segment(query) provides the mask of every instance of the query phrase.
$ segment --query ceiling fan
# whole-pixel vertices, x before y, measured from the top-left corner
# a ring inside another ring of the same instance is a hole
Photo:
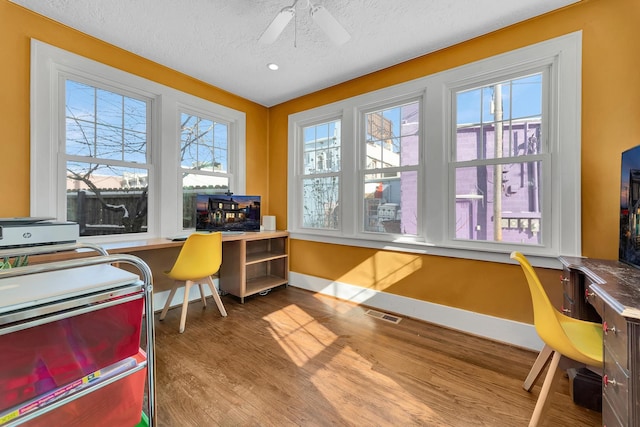
[[[335,44],[340,45],[344,44],[350,39],[350,35],[334,17],[322,5],[314,5],[308,0],[306,8],[308,7],[310,15],[313,20],[326,34]],[[271,44],[276,40],[291,20],[296,14],[296,7],[299,0],[295,0],[292,5],[284,8],[279,12],[259,38],[259,43],[264,44]]]

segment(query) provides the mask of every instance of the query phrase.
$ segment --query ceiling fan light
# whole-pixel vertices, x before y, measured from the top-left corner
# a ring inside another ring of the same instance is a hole
[[[336,45],[341,45],[347,42],[350,38],[350,34],[342,26],[323,6],[319,5],[320,6],[313,5],[310,10],[310,14],[312,18],[316,23]]]
[[[287,25],[294,16],[295,14],[295,9],[293,6],[289,6],[282,9],[259,38],[259,43],[264,44],[270,44],[274,42],[282,32]]]

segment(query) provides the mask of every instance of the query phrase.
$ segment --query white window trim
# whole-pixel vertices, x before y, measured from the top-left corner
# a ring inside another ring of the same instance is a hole
[[[229,145],[229,170],[231,174],[230,189],[240,195],[246,190],[246,113],[220,105],[72,53],[37,40],[31,39],[31,112],[30,215],[34,217],[51,217],[61,221],[66,219],[65,199],[66,185],[64,177],[59,171],[61,167],[58,153],[63,141],[58,117],[60,105],[64,105],[64,99],[58,99],[60,75],[76,75],[152,99],[152,126],[149,145],[150,155],[149,165],[155,172],[149,187],[149,203],[148,232],[82,238],[82,240],[104,242],[176,235],[182,233],[182,189],[178,179],[180,142],[179,113],[180,109],[199,111],[230,124]],[[165,209],[171,205],[174,209]]]
[[[357,135],[354,139],[356,158],[356,168],[357,172],[355,187],[355,196],[352,203],[356,204],[353,208],[356,212],[356,217],[352,218],[358,228],[359,221],[365,216],[363,199],[364,201],[364,177],[368,172],[364,163],[366,155],[363,151],[365,148],[363,143],[366,132],[364,120],[365,115],[369,112],[409,102],[418,102],[420,106],[420,112],[424,110],[426,98],[424,89],[416,92],[403,93],[396,96],[357,106],[355,112]],[[424,132],[423,113],[421,117],[421,122],[418,132],[420,141],[419,146],[419,164],[416,169],[418,182],[424,179],[424,169],[422,165],[424,161]],[[388,241],[388,234],[377,232],[369,232],[354,228],[353,233],[358,239]],[[418,212],[418,230],[424,229],[425,215],[422,208]],[[406,240],[419,243],[424,243],[423,235],[406,238]],[[418,206],[424,206],[423,196],[418,190],[417,199]],[[414,168],[410,167],[399,167],[405,170]]]
[[[530,256],[534,265],[558,268],[557,255],[581,256],[581,98],[582,32],[579,31],[418,79],[290,115],[288,133],[289,153],[288,227],[293,238],[328,243],[509,263],[509,253],[513,250],[521,250]],[[453,240],[450,236],[450,200],[453,184],[448,161],[451,151],[450,118],[452,113],[451,90],[466,83],[535,67],[544,64],[552,64],[549,117],[553,118],[548,134],[550,147],[554,154],[550,166],[554,180],[550,199],[553,204],[551,238],[550,246],[544,247]],[[300,128],[305,124],[315,122],[324,117],[342,118],[342,146],[353,145],[354,149],[343,152],[341,183],[343,187],[341,196],[357,202],[357,174],[345,175],[345,171],[355,171],[357,159],[356,148],[358,111],[369,106],[421,93],[425,93],[423,113],[422,155],[425,160],[424,177],[426,184],[424,192],[430,199],[421,201],[428,242],[386,235],[364,239],[356,234],[359,209],[354,209],[342,217],[343,231],[337,233],[317,232],[302,230],[298,227],[299,193],[298,185]],[[447,183],[443,191],[443,176]],[[553,110],[559,104],[560,111]]]

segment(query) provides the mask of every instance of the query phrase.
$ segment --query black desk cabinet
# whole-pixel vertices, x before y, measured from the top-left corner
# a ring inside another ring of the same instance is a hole
[[[603,405],[602,411],[603,425],[607,427],[640,426],[640,269],[616,261],[569,257],[559,257],[564,267],[563,276],[565,287],[565,304],[573,317],[595,320],[592,307],[602,320],[604,353],[604,370],[602,379]]]

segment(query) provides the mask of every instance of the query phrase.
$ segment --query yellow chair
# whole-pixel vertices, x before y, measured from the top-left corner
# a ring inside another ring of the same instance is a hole
[[[524,388],[529,391],[551,355],[551,360],[529,426],[537,426],[547,408],[550,401],[549,397],[562,374],[562,370],[557,368],[562,356],[584,364],[601,368],[603,364],[603,333],[601,324],[575,319],[564,315],[552,305],[535,271],[524,255],[518,252],[512,252],[510,257],[518,262],[523,270],[528,284],[532,299],[536,332],[545,344],[524,384]]]
[[[159,321],[164,319],[174,296],[178,288],[184,286],[184,295],[181,314],[180,333],[184,332],[189,299],[189,291],[193,285],[198,284],[203,305],[206,309],[206,300],[204,294],[203,283],[208,284],[216,304],[222,316],[228,316],[211,276],[219,271],[222,260],[222,236],[220,232],[206,234],[191,234],[186,240],[171,270],[164,273],[175,281],[160,316]]]

